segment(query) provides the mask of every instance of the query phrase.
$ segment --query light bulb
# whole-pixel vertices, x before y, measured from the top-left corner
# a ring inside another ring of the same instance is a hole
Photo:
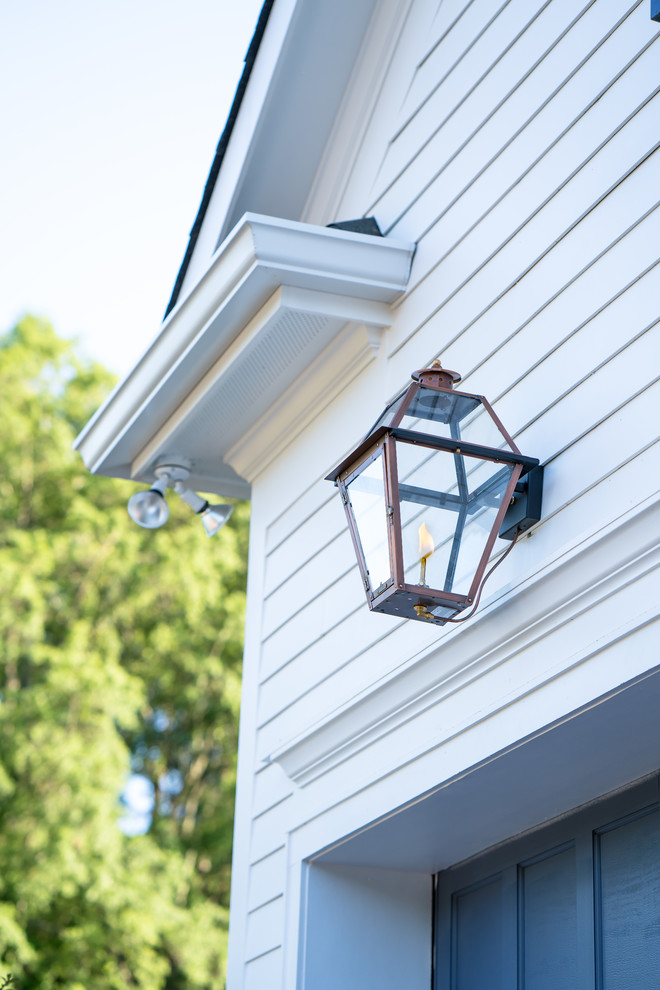
[[[128,512],[132,520],[143,528],[152,529],[159,528],[165,524],[169,516],[169,509],[164,496],[156,487],[150,490],[138,492],[131,496],[128,502]]]
[[[209,505],[200,512],[201,520],[207,536],[211,537],[222,527],[229,518],[233,510],[233,505],[222,504],[213,506]]]

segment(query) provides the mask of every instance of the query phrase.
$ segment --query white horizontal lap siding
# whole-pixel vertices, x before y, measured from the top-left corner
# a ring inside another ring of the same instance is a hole
[[[323,540],[328,540],[319,548],[310,540],[297,556],[292,556],[292,548],[286,544],[280,547],[285,552],[278,555],[278,563],[284,563],[283,559],[288,550],[287,562],[278,575],[279,580],[264,600],[264,637],[268,636],[282,625],[294,614],[310,602],[329,582],[333,583],[351,568],[351,548],[350,537],[346,529],[344,513],[340,506],[337,494],[333,491],[334,499],[331,511],[318,514],[327,518],[329,525],[323,528],[322,519],[312,521],[310,527],[312,534],[320,532]],[[319,586],[318,577],[326,574],[326,582]]]
[[[248,910],[252,911],[272,901],[283,894],[286,880],[286,851],[284,847],[280,847],[251,866],[250,872],[247,904]]]
[[[442,161],[464,143],[473,129],[487,119],[547,48],[549,36],[542,31],[547,20],[569,20],[575,14],[547,0],[510,0],[476,41],[456,60],[449,54],[446,63],[447,72],[419,109],[393,137],[377,180],[375,207],[384,210],[384,219],[388,227],[394,222],[395,187],[405,173],[409,173],[419,192]],[[470,12],[476,31],[488,24],[486,11],[482,20],[479,4],[474,4]],[[442,151],[439,155],[438,136],[443,134]]]
[[[455,245],[445,234],[462,225],[461,238],[533,171],[533,184],[539,188],[531,206],[538,206],[629,117],[656,87],[648,59],[642,58],[656,38],[648,35],[646,20],[641,24],[642,11],[636,9],[600,47],[592,48],[594,38],[589,32],[582,47],[571,55],[570,64],[575,61],[574,72],[565,77],[567,55],[560,46],[555,51],[557,65],[546,60],[518,91],[451,156],[435,162],[428,181],[417,190],[411,202],[405,204],[400,226],[413,231],[420,244],[412,283],[418,280]],[[572,40],[573,31],[563,40],[566,45]],[[544,79],[536,78],[543,68]]]
[[[263,990],[267,988],[271,990],[278,990],[282,985],[282,975],[283,953],[280,947],[246,963],[244,973],[244,981],[241,985],[240,990]]]
[[[577,362],[563,369],[562,380],[570,382],[591,371],[610,355],[653,323],[657,316],[658,268],[660,252],[660,211],[656,208],[560,292],[546,305],[521,325],[510,326],[507,339],[496,348],[486,347],[475,359],[469,333],[454,343],[452,353],[466,370],[476,390],[487,387],[493,401],[502,401],[501,411],[519,417],[510,429],[520,429],[525,421],[542,413],[548,403],[564,394],[556,376],[559,372],[558,359]],[[517,385],[517,400],[523,404],[515,410],[507,400],[513,387]],[[512,376],[511,367],[522,369],[517,377]],[[601,334],[608,331],[613,335],[605,341]]]
[[[467,3],[455,0],[450,5],[442,0],[431,28],[433,43],[427,52],[424,47],[404,102],[400,125],[390,141],[394,146],[400,135],[457,66],[471,49],[478,44],[482,36],[510,0],[481,0],[477,2]],[[435,38],[437,31],[441,35]]]
[[[563,554],[584,543],[608,525],[598,525],[605,514],[616,521],[641,504],[657,498],[660,488],[657,466],[660,455],[660,441],[646,442],[644,437],[640,453],[630,456],[628,450],[623,451],[623,463],[617,466],[605,465],[605,476],[599,479],[589,478],[586,490],[574,484],[571,491],[566,491],[557,468],[551,466],[547,473],[547,481],[544,485],[544,496],[551,508],[541,527],[519,542],[514,559],[514,554],[504,563],[492,580],[493,586],[485,592],[485,605],[494,597],[496,601],[499,586],[512,595],[529,576],[534,576],[543,562],[561,558]],[[592,452],[578,447],[574,455],[578,463],[583,456],[589,456]],[[561,467],[571,472],[576,464],[572,462],[564,462]]]
[[[281,956],[278,951],[284,937],[284,904],[286,873],[286,841],[290,819],[292,786],[279,766],[261,766],[254,775],[252,783],[253,805],[251,820],[247,823],[250,833],[248,861],[245,865],[244,885],[246,889],[245,906],[246,910],[244,943],[242,949],[242,958],[248,964],[264,957],[265,962],[253,967],[255,973],[262,971],[263,966],[276,967],[281,964]],[[277,969],[273,969],[271,977],[276,986],[280,977]]]
[[[519,435],[520,442],[526,447],[545,450],[544,463],[552,463],[567,450],[594,430],[599,429],[613,416],[627,416],[626,407],[642,400],[642,396],[649,388],[652,392],[660,371],[658,364],[659,339],[656,321],[652,328],[642,333],[629,345],[614,355],[552,405],[543,416],[537,419]],[[651,433],[645,423],[633,431],[619,453],[618,465],[622,458],[633,456],[644,446],[658,437],[658,424],[651,415]],[[604,462],[600,458],[597,464],[589,465],[595,481]],[[558,376],[557,383],[560,387],[569,384]]]
[[[250,850],[251,865],[259,862],[284,846],[286,837],[290,822],[292,797],[289,797],[260,814],[253,817]]]
[[[353,607],[349,613],[337,618],[336,624],[324,637],[312,642],[308,648],[293,658],[261,685],[259,706],[260,752],[265,755],[277,748],[288,736],[295,735],[295,728],[298,724],[294,709],[302,707],[301,713],[306,724],[317,717],[315,702],[312,695],[320,696],[323,709],[336,702],[335,684],[346,681],[348,694],[356,693],[362,685],[371,682],[400,662],[400,654],[386,641],[393,630],[401,625],[401,620],[388,616],[375,625],[370,616],[359,581],[356,580]],[[374,644],[378,644],[378,661],[370,665],[362,679],[358,673],[359,660]]]
[[[467,104],[462,104],[457,112],[446,117],[444,103],[435,110],[422,148],[404,141],[409,159],[393,182],[371,205],[388,231],[399,223],[418,239],[487,170],[489,184],[499,193],[519,177],[562,136],[618,79],[636,57],[656,38],[650,29],[646,9],[621,10],[604,0],[591,6],[559,36],[539,37],[538,57],[530,71],[523,71],[528,62],[530,38],[523,36],[518,42],[521,52],[509,52],[507,72],[498,85],[491,75],[480,76]],[[569,3],[552,3],[545,13],[561,11],[573,18],[575,11]],[[441,178],[442,186],[434,190],[433,185]],[[476,189],[475,206],[481,201]]]
[[[393,361],[402,371],[421,347],[424,354],[441,349],[454,360],[456,342],[463,336],[462,343],[476,356],[486,356],[539,315],[606,253],[615,249],[656,206],[658,194],[652,181],[658,158],[650,155],[580,218],[577,223],[551,244],[544,255],[528,253],[536,247],[532,240],[515,238],[485,266],[443,302],[437,303],[439,292],[435,293],[435,309],[429,314],[428,310],[434,303],[428,296],[435,286],[440,291],[441,275],[450,275],[446,270],[427,280],[426,307],[421,297],[409,299],[411,306],[402,307],[401,316],[417,316],[409,310],[416,309],[421,317],[417,331],[403,337]],[[606,288],[601,287],[592,298],[580,293],[581,319],[585,319],[604,299]],[[641,263],[634,257],[630,262],[640,275],[650,262]],[[510,370],[517,376],[525,368],[522,364]]]
[[[574,295],[576,311],[570,312],[570,305],[557,307],[562,311],[531,322],[525,329],[480,366],[468,379],[469,387],[485,388],[499,415],[521,446],[540,445],[537,456],[546,461],[578,437],[594,422],[645,385],[655,373],[658,346],[657,301],[660,290],[660,264],[656,261],[634,280],[627,281],[626,262],[631,255],[625,252],[625,241],[609,264],[596,271],[589,282],[598,281],[599,292],[606,296],[615,288],[615,295],[601,304],[598,294],[588,302],[587,310],[596,304],[596,311],[577,325],[572,321],[581,315],[580,303],[586,302],[578,282]],[[584,402],[585,392],[582,386],[586,380],[610,383],[611,391],[597,394],[593,387],[589,403]],[[520,367],[516,358],[516,342],[529,368],[512,381],[511,369]],[[644,235],[652,235],[654,225],[660,237],[660,211],[656,210]],[[636,352],[652,358],[650,364],[634,368]],[[578,391],[577,403],[582,403],[583,409],[572,411],[569,396]],[[626,286],[623,291],[616,291],[621,273]],[[648,239],[650,251],[655,253],[659,246]],[[622,267],[615,271],[617,258]]]
[[[651,178],[657,166],[654,122],[660,112],[660,96],[654,97],[600,152],[587,168],[581,170],[508,239],[501,241],[501,229],[495,226],[491,217],[472,231],[402,304],[396,326],[401,336],[392,342],[394,353],[418,334],[417,347],[423,338],[433,335],[439,344],[455,340],[475,325],[480,338],[493,349],[515,328],[534,315],[620,239],[657,204],[658,195]],[[515,217],[515,201],[510,204]]]
[[[558,246],[550,260],[554,273],[558,258],[575,275],[576,261],[592,257],[590,223],[578,222],[610,198],[613,188],[618,193],[614,204],[631,224],[644,210],[637,207],[634,171],[655,148],[658,102],[651,97],[656,88],[656,49],[647,49],[620,77],[609,102],[603,97],[564,134],[564,138],[518,180],[516,170],[504,169],[505,186],[490,185],[488,170],[483,177],[483,193],[468,186],[455,206],[431,226],[419,245],[413,270],[412,287],[402,302],[392,339],[394,352],[413,336],[413,350],[431,353],[455,339],[477,322],[480,338],[489,337],[494,348],[501,340],[501,328],[518,324],[519,299],[506,296],[536,261]],[[628,45],[623,62],[649,44],[648,19],[644,20],[644,32],[638,26],[640,11],[635,10],[634,43]],[[533,283],[526,295],[538,311],[549,298],[543,295],[544,278],[539,288]],[[446,189],[443,175],[428,192],[441,206]],[[561,244],[577,224],[583,234],[584,247],[575,241]],[[629,17],[607,42],[614,47],[620,33],[633,21]],[[651,187],[646,175],[641,180],[648,210]],[[434,215],[430,199],[423,210],[426,226]],[[622,191],[615,187],[631,169],[633,174]],[[503,295],[505,304],[490,312]],[[557,182],[562,176],[570,178],[563,186]],[[474,354],[474,339],[466,344]],[[556,280],[556,293],[565,286]],[[595,220],[601,224],[602,212]]]
[[[246,960],[252,960],[280,947],[282,943],[284,924],[284,897],[280,894],[267,903],[248,911],[246,941]]]
[[[274,764],[260,767],[254,775],[252,784],[253,804],[250,827],[249,863],[245,865],[244,881],[246,892],[244,903],[246,913],[242,957],[244,965],[245,986],[258,985],[260,980],[264,980],[263,985],[280,986],[282,960],[281,947],[283,943],[287,855],[286,842],[291,803],[292,785],[280,767]]]
[[[291,795],[292,791],[291,782],[281,768],[276,763],[265,766],[260,766],[254,776],[253,803],[253,816],[257,816],[274,807]]]
[[[549,516],[558,512],[598,483],[656,442],[658,437],[658,425],[657,412],[660,400],[660,386],[657,380],[630,401],[614,410],[609,416],[562,452],[560,456],[552,459],[548,469],[548,486],[544,485],[544,515]],[[618,515],[618,505],[602,506],[593,523],[603,524]]]
[[[316,596],[300,610],[295,610],[289,619],[267,638],[262,645],[261,672],[262,681],[266,679],[304,650],[312,643],[322,638],[337,622],[339,618],[352,610],[356,589],[360,590],[359,578],[356,583],[357,568],[353,568],[350,572],[328,586],[328,575],[319,570],[316,572],[317,592]]]
[[[290,547],[296,545],[296,550],[304,550],[316,526],[320,523],[326,532],[333,531],[338,532],[340,528],[337,521],[341,516],[341,509],[337,515],[333,496],[334,492],[332,484],[320,479],[306,491],[301,494],[268,528],[266,543],[267,560],[266,565],[266,578],[264,591],[267,596],[281,582],[283,570],[277,558],[287,558]],[[283,550],[283,545],[288,541],[288,545]]]
[[[485,173],[478,188],[458,200],[422,238],[418,251],[413,288],[420,288],[440,263],[451,280],[443,295],[446,300],[469,281],[472,286],[493,259],[508,257],[518,251],[527,251],[528,264],[568,231],[656,147],[650,122],[658,116],[657,86],[649,94],[641,92],[657,57],[656,48],[646,51],[629,71],[638,75],[640,85],[633,89],[628,86],[630,75],[623,76],[619,85],[628,92],[619,95],[617,85],[519,179],[511,183],[512,174],[507,168],[502,195],[497,184],[489,184],[490,170]],[[616,118],[616,113],[624,113],[623,121]]]

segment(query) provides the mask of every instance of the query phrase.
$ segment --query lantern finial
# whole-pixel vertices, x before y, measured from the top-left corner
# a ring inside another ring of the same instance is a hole
[[[454,384],[458,384],[461,380],[461,376],[456,372],[443,368],[440,361],[436,359],[432,363],[430,367],[421,369],[412,373],[411,377],[413,381],[417,381],[426,386],[451,390]]]

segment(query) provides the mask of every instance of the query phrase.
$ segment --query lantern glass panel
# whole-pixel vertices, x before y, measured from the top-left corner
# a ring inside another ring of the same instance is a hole
[[[363,469],[346,485],[348,497],[368,575],[372,596],[392,581],[388,536],[384,479],[383,452],[381,447],[376,453],[368,458]]]
[[[424,585],[439,590],[467,596],[473,579],[514,469],[514,465],[503,465],[489,461],[396,441],[405,584]]]
[[[385,409],[366,435],[368,437],[377,430],[380,426],[390,426],[395,418],[402,404],[408,393],[408,387],[404,392],[400,393]]]
[[[485,406],[480,397],[457,392],[439,390],[421,386],[414,394],[410,404],[404,415],[400,424],[401,428],[495,448],[510,448],[510,444]]]

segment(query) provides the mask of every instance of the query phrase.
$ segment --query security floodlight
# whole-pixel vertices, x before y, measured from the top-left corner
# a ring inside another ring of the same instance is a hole
[[[178,465],[163,465],[156,468],[157,480],[149,490],[134,494],[128,501],[128,512],[132,520],[144,528],[154,529],[164,525],[170,515],[165,496],[165,492],[169,486],[192,508],[195,513],[200,515],[205,532],[209,537],[215,535],[229,518],[233,510],[233,506],[226,504],[211,506],[209,502],[185,486],[183,482],[189,475],[188,469]]]

